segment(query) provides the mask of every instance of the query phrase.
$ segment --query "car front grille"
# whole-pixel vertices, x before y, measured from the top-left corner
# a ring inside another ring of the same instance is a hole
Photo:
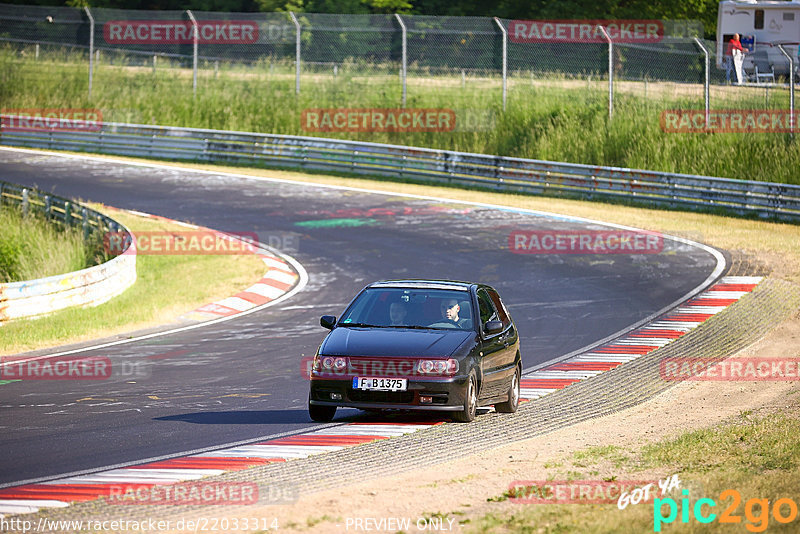
[[[356,357],[350,356],[348,373],[357,376],[373,376],[404,377],[413,375],[417,360],[412,358],[407,358],[387,357],[383,358],[377,357]]]
[[[396,404],[410,404],[414,399],[414,391],[372,391],[350,390],[349,395],[350,399],[355,402],[370,402]]]

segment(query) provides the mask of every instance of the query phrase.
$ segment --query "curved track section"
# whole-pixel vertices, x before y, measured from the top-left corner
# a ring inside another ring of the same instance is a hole
[[[643,320],[710,282],[719,272],[719,257],[705,249],[666,240],[663,253],[618,255],[512,254],[507,239],[514,230],[608,230],[599,223],[491,207],[208,172],[0,149],[0,167],[6,179],[61,194],[188,221],[228,232],[253,232],[290,241],[296,249],[290,252],[309,272],[307,289],[274,307],[206,327],[83,352],[106,356],[115,361],[152,360],[152,375],[142,380],[113,379],[88,382],[16,382],[0,386],[0,405],[4,412],[0,445],[5,454],[0,470],[0,486],[53,478],[66,473],[86,472],[230,444],[272,438],[314,428],[306,413],[307,384],[301,371],[301,359],[312,354],[325,332],[317,325],[320,314],[339,314],[352,296],[368,282],[382,278],[441,278],[479,280],[495,285],[504,297],[520,330],[525,368],[536,367],[604,339]],[[341,410],[340,420],[360,416],[358,411]]]

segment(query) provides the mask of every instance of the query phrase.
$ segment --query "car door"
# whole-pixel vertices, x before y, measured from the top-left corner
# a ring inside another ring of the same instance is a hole
[[[504,344],[503,364],[504,368],[512,367],[514,366],[518,349],[518,334],[514,324],[509,314],[498,293],[493,288],[487,288],[487,292],[491,299],[500,320],[503,324],[503,329],[499,337],[499,341]]]
[[[481,343],[481,368],[483,379],[480,396],[483,400],[504,394],[503,383],[505,362],[507,349],[502,338],[503,332],[488,335],[483,328],[488,321],[500,320],[488,291],[484,288],[478,288],[477,296],[480,319]]]

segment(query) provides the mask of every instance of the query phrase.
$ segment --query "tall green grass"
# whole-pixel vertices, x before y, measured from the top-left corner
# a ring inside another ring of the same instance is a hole
[[[295,95],[293,74],[288,65],[220,66],[217,72],[210,62],[201,65],[196,98],[192,94],[191,71],[159,60],[158,68],[125,65],[120,58],[103,56],[95,72],[92,101],[88,99],[88,67],[85,57],[65,53],[44,55],[38,62],[9,48],[0,49],[0,104],[4,108],[101,108],[104,120],[267,133],[324,136],[511,156],[800,184],[800,147],[787,133],[709,134],[664,133],[660,127],[660,112],[669,109],[702,108],[702,86],[685,86],[688,96],[654,97],[654,82],[650,82],[650,97],[617,91],[613,119],[608,118],[606,85],[554,78],[532,84],[525,76],[511,76],[507,109],[503,113],[498,80],[469,79],[462,88],[460,76],[409,77],[407,107],[489,111],[496,119],[486,130],[466,132],[355,133],[315,133],[301,129],[301,112],[308,108],[340,108],[399,107],[402,92],[397,76],[370,76],[361,69],[341,69],[335,79],[331,71],[309,67],[301,80],[301,95]],[[737,88],[712,102],[713,109],[764,109],[764,93]],[[788,109],[787,91],[772,91],[769,108]]]
[[[264,275],[265,267],[259,256],[248,255],[139,255],[136,262],[137,280],[135,284],[118,296],[96,307],[68,308],[41,318],[13,320],[5,323],[0,327],[0,355],[9,354],[103,337],[174,322],[177,317],[202,305],[231,295],[250,285]],[[187,229],[175,223],[150,219],[92,204],[91,208],[105,213],[135,232],[174,232]],[[6,226],[0,220],[0,230]]]
[[[12,207],[0,206],[0,283],[29,280],[81,270],[103,260],[101,243],[85,242],[80,228],[64,227],[32,214],[25,216],[18,210]]]

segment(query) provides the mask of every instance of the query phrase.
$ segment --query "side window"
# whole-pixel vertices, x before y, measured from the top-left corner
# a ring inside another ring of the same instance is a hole
[[[498,315],[500,321],[502,321],[504,329],[511,325],[511,321],[508,314],[506,309],[499,296],[495,291],[489,289],[488,293],[493,303]]]
[[[755,10],[754,23],[754,29],[764,29],[764,10],[762,9]]]
[[[485,289],[481,289],[477,291],[481,324],[482,325],[491,320],[498,320],[497,314],[490,298]]]

